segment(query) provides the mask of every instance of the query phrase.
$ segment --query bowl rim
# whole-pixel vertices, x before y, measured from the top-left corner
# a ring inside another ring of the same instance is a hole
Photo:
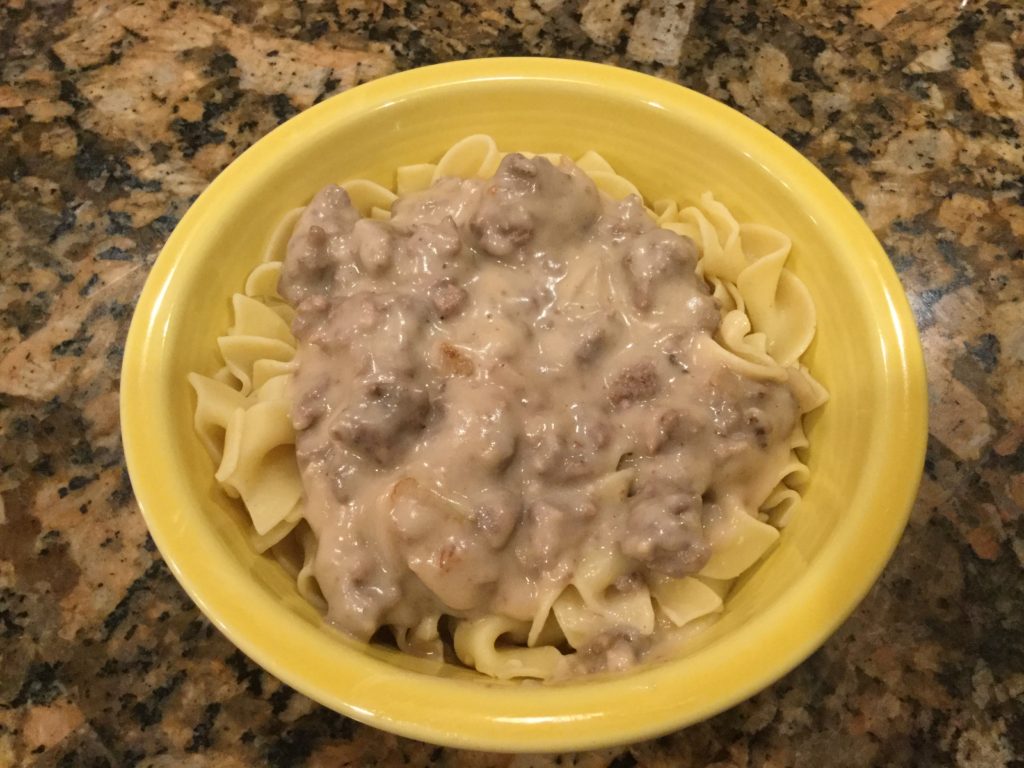
[[[288,143],[324,122],[343,121],[423,91],[491,80],[542,81],[608,89],[663,109],[693,112],[753,146],[768,150],[770,167],[785,167],[787,180],[813,193],[832,223],[855,238],[862,269],[883,289],[878,301],[897,343],[886,345],[886,397],[893,420],[889,431],[909,466],[923,467],[927,435],[927,398],[923,358],[913,313],[886,253],[851,204],[813,164],[771,132],[726,105],[672,82],[608,65],[546,58],[498,58],[445,63],[393,74],[350,89],[304,111],[266,135],[238,157],[202,193],[178,224],[153,266],[138,301],[126,342],[122,367],[120,413],[124,452],[136,499],[154,541],[178,582],[212,623],[240,650],[286,684],[339,713],[403,736],[456,747],[505,751],[549,751],[599,747],[651,738],[710,717],[763,690],[812,654],[852,612],[882,572],[903,532],[921,479],[878,478],[875,497],[888,499],[889,517],[837,523],[847,528],[843,547],[834,535],[816,555],[816,579],[799,579],[743,632],[722,639],[698,653],[726,679],[714,681],[698,668],[685,680],[673,674],[686,659],[671,661],[625,675],[560,686],[493,686],[463,680],[421,675],[333,642],[312,627],[282,626],[278,638],[259,634],[281,615],[265,601],[266,617],[240,603],[236,594],[254,595],[240,574],[213,572],[203,558],[216,548],[209,532],[184,535],[177,515],[162,513],[180,499],[172,468],[163,463],[160,442],[148,439],[152,425],[150,393],[161,389],[161,359],[169,346],[164,333],[169,307],[169,287],[202,235],[202,226],[237,185],[256,183],[288,150]],[[809,631],[787,632],[787,617],[797,617],[806,605],[823,610]],[[726,654],[759,654],[763,663],[739,672]],[[632,702],[628,722],[620,718],[623,700]],[[329,659],[329,675],[318,673],[316,664]],[[282,639],[290,647],[286,655],[279,652]]]

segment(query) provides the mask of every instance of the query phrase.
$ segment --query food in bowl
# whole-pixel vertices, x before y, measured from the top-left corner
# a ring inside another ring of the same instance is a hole
[[[211,377],[190,374],[197,396],[195,427],[218,467],[216,477],[228,494],[241,498],[253,521],[255,545],[293,563],[300,591],[338,627],[362,641],[387,635],[405,652],[460,661],[492,677],[559,679],[587,672],[622,670],[666,652],[713,621],[733,580],[762,558],[792,510],[808,470],[796,452],[807,445],[800,418],[826,401],[826,393],[799,361],[814,335],[815,309],[805,286],[785,268],[790,239],[771,227],[738,222],[711,194],[687,208],[665,199],[647,207],[635,187],[593,151],[578,158],[501,153],[487,135],[457,142],[437,163],[397,168],[395,192],[363,180],[323,188],[305,208],[288,216],[233,304],[235,323],[218,342],[225,366]]]
[[[120,399],[124,449],[133,489],[150,533],[172,573],[215,627],[254,662],[296,690],[351,718],[418,740],[473,749],[546,752],[595,748],[655,737],[720,712],[765,688],[819,648],[875,583],[903,531],[921,474],[927,431],[924,367],[913,316],[885,253],[850,203],[811,163],[759,125],[714,100],[665,81],[621,69],[567,60],[491,59],[452,63],[404,72],[354,88],[297,116],[244,152],[196,200],[169,239],[147,278],[126,340]],[[803,454],[809,473],[798,508],[761,562],[734,582],[716,620],[670,657],[619,674],[580,676],[552,686],[504,682],[454,664],[434,664],[381,643],[360,643],[333,629],[296,588],[296,578],[250,544],[251,518],[215,483],[214,468],[194,429],[195,393],[184,383],[189,372],[218,370],[217,335],[230,325],[231,297],[258,263],[277,223],[326,184],[357,177],[392,186],[395,167],[440,157],[457,139],[475,130],[492,134],[502,148],[551,148],[580,160],[593,147],[656,201],[668,197],[699,202],[705,189],[717,190],[739,221],[757,221],[785,232],[794,242],[787,266],[807,287],[817,306],[815,340],[801,358],[829,392],[829,404],[804,418],[811,449]]]

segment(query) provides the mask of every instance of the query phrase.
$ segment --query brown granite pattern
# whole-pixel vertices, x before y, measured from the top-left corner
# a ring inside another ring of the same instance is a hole
[[[367,765],[548,767],[874,765],[1024,766],[1024,58],[1024,7],[1013,2],[870,0],[842,5],[815,0],[713,0],[694,6],[683,0],[390,0],[225,2],[221,0],[7,0],[0,13],[0,500],[0,766],[360,766]],[[178,587],[147,536],[124,469],[116,409],[121,345],[142,282],[163,241],[195,196],[241,150],[297,111],[337,91],[395,70],[448,59],[497,54],[544,54],[613,62],[680,82],[735,106],[804,151],[856,203],[885,246],[913,300],[923,337],[931,384],[932,426],[925,477],[908,531],[882,579],[856,613],[818,653],[769,690],[708,722],[655,741],[580,755],[512,757],[440,749],[379,733],[310,703],[257,668],[216,632]]]

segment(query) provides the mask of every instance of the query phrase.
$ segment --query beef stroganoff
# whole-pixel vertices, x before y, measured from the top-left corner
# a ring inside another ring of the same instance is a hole
[[[814,306],[805,288],[784,266],[790,240],[771,227],[740,223],[708,193],[694,207],[661,200],[648,209],[636,189],[593,151],[578,159],[499,152],[489,136],[472,136],[455,145],[438,163],[398,168],[395,192],[363,179],[325,188],[284,222],[233,304],[234,324],[218,342],[226,365],[211,378],[194,373],[197,432],[218,466],[216,478],[228,494],[241,499],[253,522],[255,547],[295,558],[299,590],[339,628],[362,641],[387,634],[404,651],[439,659],[450,656],[492,677],[554,679],[579,673],[626,669],[712,622],[732,581],[765,555],[796,504],[808,471],[796,452],[807,445],[800,419],[828,397],[799,361],[814,335]]]

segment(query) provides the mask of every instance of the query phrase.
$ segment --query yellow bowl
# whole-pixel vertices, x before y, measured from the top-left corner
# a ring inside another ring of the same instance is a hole
[[[587,748],[648,738],[711,716],[764,688],[811,654],[854,608],[881,572],[901,534],[919,482],[927,433],[925,378],[915,322],[887,256],[853,208],[819,171],[782,141],[740,114],[704,96],[651,77],[588,63],[538,59],[493,59],[448,64],[402,73],[358,87],[302,113],[257,143],[220,175],[193,205],[165,246],[144,287],[128,337],[121,389],[124,446],[133,486],[153,538],[179,581],[203,611],[241,650],[281,680],[332,709],[378,727],[421,740],[470,748],[531,751]],[[803,506],[770,555],[737,585],[706,645],[689,655],[626,674],[554,685],[503,684],[451,667],[432,673],[394,652],[360,645],[333,632],[298,595],[292,581],[273,560],[256,555],[246,539],[246,516],[215,488],[211,463],[193,431],[188,372],[216,369],[215,339],[229,324],[229,295],[242,286],[277,221],[327,183],[360,176],[391,184],[395,166],[435,159],[457,139],[477,131],[493,135],[502,149],[557,151],[576,156],[595,148],[650,198],[689,199],[711,189],[741,219],[769,224],[791,235],[794,245],[790,266],[809,287],[818,308],[818,332],[807,362],[832,396],[811,427],[810,480]]]

